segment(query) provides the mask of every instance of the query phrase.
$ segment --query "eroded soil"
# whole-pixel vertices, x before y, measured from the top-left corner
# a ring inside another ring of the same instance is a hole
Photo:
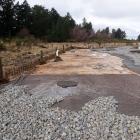
[[[74,93],[74,95],[64,98],[66,99],[53,107],[58,107],[66,109],[78,111],[87,102],[100,96],[114,96],[118,100],[119,104],[119,112],[129,115],[135,115],[140,116],[140,79],[139,75],[126,67],[124,67],[122,58],[112,55],[106,52],[99,52],[83,49],[85,50],[74,50],[64,53],[61,57],[63,61],[59,62],[54,62],[53,60],[46,64],[37,68],[36,72],[29,76],[24,79],[20,84],[24,84],[29,86],[34,92],[36,94],[39,92],[43,92],[50,95],[54,96],[58,94],[65,94]],[[62,88],[56,84],[60,81],[74,81],[78,83],[76,87],[72,87]]]
[[[61,57],[63,61],[61,61],[58,63],[51,61],[45,65],[38,67],[37,71],[33,74],[42,75],[42,74],[53,75],[63,75],[82,74],[86,75],[91,74],[97,75],[102,74],[132,74],[133,72],[123,67],[122,59],[118,57],[114,56],[111,55],[107,53],[97,52],[92,51],[87,49],[83,49],[78,50],[73,50],[62,55]]]

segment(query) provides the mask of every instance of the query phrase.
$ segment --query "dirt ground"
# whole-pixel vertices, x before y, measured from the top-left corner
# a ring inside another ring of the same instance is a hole
[[[122,59],[116,56],[107,53],[97,52],[86,49],[84,50],[74,50],[67,52],[61,56],[64,61],[59,62],[55,62],[51,61],[43,66],[38,66],[37,70],[33,74],[28,76],[23,80],[21,84],[27,85],[33,90],[35,94],[39,92],[44,92],[47,94],[63,94],[74,93],[74,95],[66,97],[63,101],[55,105],[54,107],[58,107],[62,108],[76,111],[80,110],[83,105],[87,102],[98,97],[103,96],[114,96],[118,102],[119,106],[118,111],[124,114],[131,115],[135,115],[140,116],[140,76],[136,73],[125,67],[124,67]],[[58,86],[57,83],[60,81],[74,81],[78,83],[77,87],[73,87],[63,88]]]
[[[33,74],[42,75],[42,74],[53,75],[67,75],[78,74],[78,75],[85,74],[83,75],[92,74],[96,75],[105,74],[132,74],[134,73],[126,68],[122,67],[123,66],[122,59],[118,57],[114,56],[111,55],[106,53],[94,52],[90,50],[86,49],[81,49],[79,50],[73,50],[62,55],[61,57],[63,61],[61,61],[58,63],[56,63],[52,61],[48,63],[45,65],[38,67],[37,71]]]

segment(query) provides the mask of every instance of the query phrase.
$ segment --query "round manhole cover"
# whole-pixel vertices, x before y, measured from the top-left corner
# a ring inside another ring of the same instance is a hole
[[[57,85],[63,88],[74,87],[76,87],[78,84],[78,82],[72,81],[59,81],[58,80]]]

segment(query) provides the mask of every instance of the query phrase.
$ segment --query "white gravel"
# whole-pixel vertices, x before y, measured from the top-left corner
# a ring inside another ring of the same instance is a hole
[[[117,110],[117,104],[116,100],[112,97],[101,97],[89,102],[83,107],[81,111],[77,112],[74,112],[57,108],[51,108],[52,105],[63,100],[65,95],[48,96],[48,95],[44,93],[32,94],[29,92],[28,88],[24,87],[13,86],[11,85],[0,91],[0,140],[140,140],[140,118],[135,116],[131,116],[131,117],[117,113],[116,108]]]

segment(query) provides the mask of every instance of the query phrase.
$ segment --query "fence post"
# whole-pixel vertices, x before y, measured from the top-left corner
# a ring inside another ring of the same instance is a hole
[[[3,69],[2,62],[2,58],[0,56],[0,81],[2,81],[4,79],[3,74]]]
[[[40,63],[41,65],[45,64],[44,55],[43,51],[41,49],[40,54]]]
[[[65,46],[63,44],[63,53],[65,53]]]
[[[53,51],[53,42],[52,45],[52,50],[50,51]]]

